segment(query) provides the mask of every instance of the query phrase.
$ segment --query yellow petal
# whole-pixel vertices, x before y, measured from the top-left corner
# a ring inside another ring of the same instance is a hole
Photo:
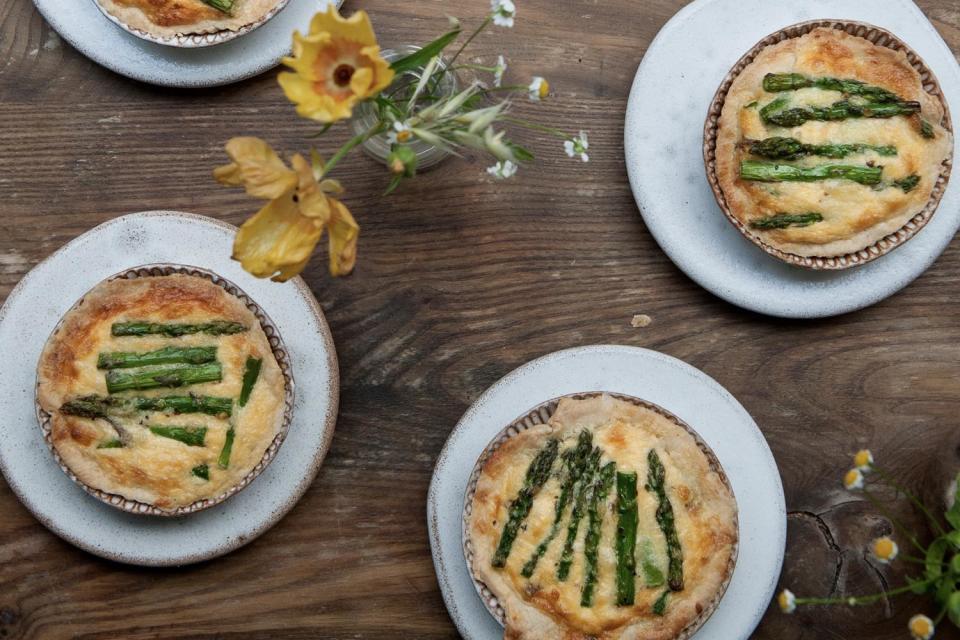
[[[357,243],[359,232],[359,227],[347,208],[340,201],[329,199],[333,212],[333,216],[328,228],[329,238],[329,251],[330,271],[331,275],[336,276],[349,274],[355,266],[357,250]]]
[[[367,13],[361,9],[346,19],[341,16],[335,6],[329,5],[327,12],[315,14],[311,21],[310,28],[311,35],[325,32],[366,45],[376,44],[376,39],[371,22]]]
[[[385,60],[380,54],[380,50],[379,46],[370,46],[362,48],[360,53],[367,57],[372,65],[374,73],[374,78],[368,90],[368,96],[374,95],[390,85],[395,76],[395,72],[390,68],[390,63]]]
[[[271,277],[283,281],[301,272],[323,233],[323,225],[299,214],[292,190],[282,196],[268,203],[256,214],[242,225],[236,235],[233,250],[233,258],[240,261],[245,270],[258,277]]]
[[[329,95],[319,94],[315,91],[313,83],[296,74],[288,72],[281,72],[278,77],[278,81],[288,99],[295,104],[297,113],[302,117],[325,123],[333,122],[343,118],[348,118],[352,113],[352,108],[358,99],[355,95],[351,95],[345,100],[339,102]]]
[[[249,195],[256,197],[272,199],[277,198],[295,186],[297,181],[296,173],[288,168],[268,144],[259,138],[251,137],[236,137],[227,142],[226,151],[234,163],[218,168],[214,175],[225,184],[234,185],[244,184]]]
[[[355,94],[362,97],[366,96],[373,82],[374,76],[374,70],[368,67],[357,68],[350,80],[350,88]]]
[[[320,224],[324,224],[330,219],[331,209],[327,196],[322,192],[314,176],[312,166],[301,155],[297,154],[290,159],[292,164],[297,173],[299,180],[297,190],[297,202],[301,215],[314,219]]]
[[[321,181],[319,185],[322,192],[329,195],[341,195],[345,190],[338,180],[328,178]]]

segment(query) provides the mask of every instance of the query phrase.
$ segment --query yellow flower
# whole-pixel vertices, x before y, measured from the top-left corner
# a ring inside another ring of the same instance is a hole
[[[549,94],[549,83],[542,77],[538,76],[534,76],[528,88],[528,95],[531,100],[538,101],[545,99]]]
[[[854,466],[864,472],[870,470],[874,461],[872,454],[869,450],[864,449],[857,452],[854,457]]]
[[[325,229],[329,232],[330,271],[333,276],[348,274],[354,268],[359,227],[346,207],[330,195],[339,193],[343,190],[335,180],[316,181],[318,177],[308,161],[298,154],[291,158],[292,168],[288,167],[267,143],[257,138],[233,138],[227,144],[225,149],[233,162],[214,171],[215,178],[223,184],[246,187],[248,194],[271,200],[240,227],[234,242],[233,258],[241,262],[244,269],[258,277],[270,277],[276,281],[285,281],[301,272],[308,262]]]
[[[912,617],[908,622],[908,628],[912,637],[916,640],[929,640],[934,636],[935,628],[933,621],[929,617],[919,614]]]
[[[855,468],[847,472],[844,477],[843,482],[846,489],[851,490],[861,489],[864,485],[864,477],[862,473],[859,469]]]
[[[873,554],[877,560],[885,564],[889,563],[897,557],[899,549],[895,541],[888,537],[884,536],[873,541],[872,546],[872,550]]]
[[[796,609],[796,596],[790,591],[784,588],[777,597],[778,604],[782,612],[788,614],[793,613]]]
[[[325,13],[317,13],[312,19],[309,32],[306,36],[294,32],[293,56],[284,58],[282,62],[294,71],[279,73],[278,81],[289,100],[297,105],[297,113],[303,117],[326,123],[349,117],[355,104],[378,93],[392,82],[394,74],[387,61],[383,59],[368,15],[363,11],[356,12],[348,19],[342,18],[332,4]]]

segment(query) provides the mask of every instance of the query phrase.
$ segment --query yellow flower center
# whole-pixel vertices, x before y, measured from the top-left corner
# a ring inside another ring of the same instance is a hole
[[[922,617],[916,617],[910,621],[910,629],[911,633],[920,638],[928,638],[933,631],[932,623],[928,618]]]
[[[789,598],[786,592],[781,592],[778,597],[778,603],[781,609],[785,610],[789,608],[790,604]]]
[[[544,99],[548,96],[549,90],[549,84],[546,80],[542,80],[539,87],[539,98]]]
[[[412,132],[408,130],[402,130],[397,133],[396,137],[398,142],[404,143],[410,140],[412,136]]]
[[[860,467],[864,467],[868,466],[871,462],[871,456],[870,451],[866,450],[862,450],[857,452],[854,458],[855,466]]]
[[[341,64],[333,71],[333,79],[335,84],[340,87],[348,87],[355,71],[353,66],[346,64]]]
[[[884,537],[876,540],[874,544],[874,553],[878,558],[885,559],[889,559],[894,554],[895,546],[893,541],[889,538]]]
[[[847,487],[852,486],[857,483],[859,476],[857,469],[853,469],[848,471],[844,478],[844,482]]]

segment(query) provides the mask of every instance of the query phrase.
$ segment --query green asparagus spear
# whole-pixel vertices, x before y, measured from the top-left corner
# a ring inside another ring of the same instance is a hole
[[[204,446],[207,427],[187,427],[160,425],[150,425],[149,430],[155,435],[171,439],[176,440],[190,446]]]
[[[245,406],[248,400],[254,386],[259,376],[262,364],[262,359],[248,357],[246,361],[241,390],[238,403],[240,407]]]
[[[903,190],[905,194],[908,193],[915,189],[919,184],[920,180],[920,176],[914,174],[904,178],[892,181],[892,185]]]
[[[508,520],[505,525],[491,563],[493,567],[504,568],[514,541],[523,522],[529,513],[535,496],[550,477],[551,470],[558,453],[559,441],[552,438],[543,449],[536,455],[528,468],[523,484],[516,498],[510,503]]]
[[[749,141],[749,150],[751,154],[769,159],[792,160],[805,156],[821,156],[836,159],[841,159],[849,155],[870,152],[874,152],[881,156],[887,157],[896,156],[898,152],[895,146],[880,146],[865,144],[829,144],[821,145],[805,144],[794,138],[786,137],[771,137],[761,140]]]
[[[654,614],[659,616],[663,616],[666,610],[667,600],[671,590],[667,588],[658,598],[654,603],[652,607],[652,610]]]
[[[218,458],[218,466],[222,469],[227,469],[229,466],[233,443],[235,438],[235,429],[232,423],[226,433],[225,440]]]
[[[766,92],[777,93],[796,90],[811,87],[827,90],[838,91],[848,95],[860,96],[876,103],[889,103],[903,102],[903,99],[891,91],[856,80],[849,79],[823,78],[813,78],[795,73],[786,73],[776,74],[770,73],[763,78],[763,87]]]
[[[109,370],[106,375],[106,381],[108,392],[112,394],[128,390],[140,390],[164,387],[172,388],[210,382],[219,382],[222,378],[222,367],[218,362],[199,365],[174,365],[130,371],[120,370]]]
[[[209,480],[209,469],[208,464],[204,463],[194,467],[192,470],[193,475],[204,480]]]
[[[617,472],[616,479],[618,518],[616,546],[617,558],[617,606],[632,606],[635,600],[636,544],[638,517],[637,492],[637,474]]]
[[[104,449],[121,448],[124,446],[121,440],[115,438],[113,439],[107,440],[101,443],[97,447],[97,449]]]
[[[651,449],[648,455],[648,474],[646,487],[647,491],[655,494],[658,500],[658,507],[656,511],[656,520],[666,539],[668,559],[667,583],[671,591],[679,591],[684,589],[683,566],[683,553],[675,525],[673,509],[666,492],[665,479],[665,469],[660,458],[655,449]]]
[[[920,120],[920,131],[923,138],[930,139],[934,139],[936,136],[935,131],[932,124],[928,121],[922,118]]]
[[[96,400],[99,396],[85,396],[68,402],[61,406],[61,412],[65,415],[69,415],[86,418],[93,420],[101,419],[109,423],[117,433],[118,439],[108,441],[98,446],[98,448],[118,448],[124,446],[132,441],[132,436],[123,426],[118,419],[121,415],[108,411],[106,406],[91,399]]]
[[[641,565],[644,577],[644,586],[649,588],[663,585],[666,581],[662,571],[655,562],[652,546],[652,541],[648,538],[644,538],[643,543],[641,547],[642,555]]]
[[[554,519],[547,536],[539,544],[523,567],[521,573],[525,577],[531,577],[539,561],[546,552],[549,546],[559,532],[563,516],[576,484],[582,475],[592,448],[592,432],[585,430],[579,434],[577,445],[564,453],[564,467],[566,472],[560,493],[555,502],[555,508]]]
[[[235,0],[201,0],[206,4],[224,13],[230,13],[234,4]]]
[[[816,213],[788,214],[783,213],[754,220],[750,222],[750,227],[756,229],[764,230],[777,229],[782,229],[790,227],[805,227],[823,220],[822,214]]]
[[[745,160],[741,164],[741,179],[749,181],[778,182],[788,181],[811,182],[832,179],[843,179],[853,181],[865,185],[876,185],[882,183],[882,174],[883,168],[879,166],[874,167],[854,165],[827,164],[810,167],[802,167],[774,162]]]
[[[143,366],[173,364],[201,364],[216,361],[217,346],[211,347],[191,347],[187,348],[173,347],[168,347],[145,353],[123,352],[103,352],[99,354],[97,368],[104,369],[133,368]]]
[[[588,514],[588,522],[584,545],[585,568],[581,596],[581,607],[592,607],[598,573],[599,549],[601,534],[602,521],[606,508],[606,501],[613,484],[617,466],[614,462],[610,462],[601,469],[593,486]]]
[[[573,560],[574,545],[581,521],[586,510],[591,487],[600,468],[599,463],[601,455],[599,448],[595,448],[588,458],[583,472],[575,487],[571,514],[567,529],[567,534],[558,565],[557,574],[558,579],[562,581],[567,579]]]
[[[837,102],[829,106],[801,106],[790,108],[785,108],[790,101],[783,98],[778,98],[761,109],[761,117],[765,123],[782,127],[797,127],[808,121],[834,121],[855,118],[865,118],[886,119],[901,115],[912,115],[921,111],[919,102],[900,102],[856,104],[846,101]]]
[[[228,398],[196,395],[149,397],[128,397],[88,395],[74,399],[62,405],[61,412],[67,415],[74,415],[94,419],[109,416],[128,417],[142,411],[158,411],[178,414],[199,413],[216,416],[230,416],[232,409],[232,400]]]
[[[113,323],[111,331],[114,337],[131,336],[162,335],[169,337],[177,337],[190,334],[230,335],[246,331],[247,327],[241,323],[229,321],[216,321],[195,324],[179,323],[155,323],[143,321]]]

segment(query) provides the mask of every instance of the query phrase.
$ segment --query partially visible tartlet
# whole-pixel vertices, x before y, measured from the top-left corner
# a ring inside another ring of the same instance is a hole
[[[213,33],[220,31],[236,31],[261,20],[277,6],[280,0],[95,0],[105,12],[114,17],[124,26],[158,37]]]
[[[488,449],[475,482],[468,491],[465,521],[465,551],[473,577],[492,593],[504,614],[505,638],[513,640],[671,640],[688,637],[714,611],[732,575],[738,544],[737,506],[727,480],[713,454],[684,424],[658,407],[604,393],[562,398],[546,424],[537,424],[517,433],[510,427]]]
[[[209,280],[195,275],[174,274],[109,280],[98,285],[65,315],[43,350],[38,367],[37,400],[49,426],[49,440],[60,461],[86,489],[152,507],[138,512],[172,513],[206,505],[248,481],[285,425],[287,383],[259,320],[243,301]]]
[[[717,196],[744,233],[762,245],[792,256],[833,258],[861,252],[901,229],[929,205],[954,148],[948,114],[941,97],[927,92],[920,74],[903,51],[878,44],[836,28],[818,28],[798,37],[788,37],[765,47],[737,74],[727,90],[715,135],[716,179],[723,196]],[[883,252],[879,250],[841,266],[862,262]],[[797,259],[802,266],[817,266]]]

